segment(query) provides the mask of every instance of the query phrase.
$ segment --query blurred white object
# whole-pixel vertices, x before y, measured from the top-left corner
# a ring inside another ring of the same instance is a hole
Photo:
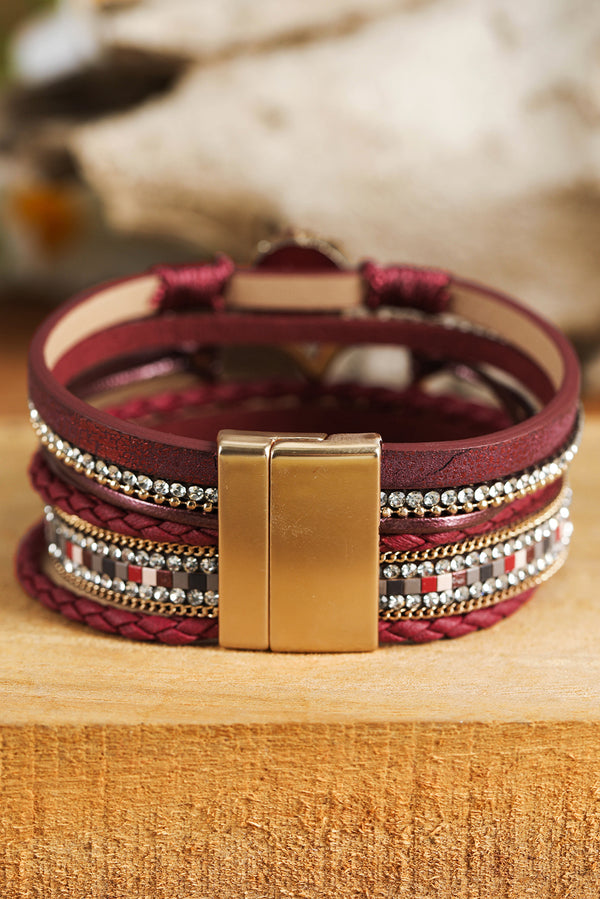
[[[21,82],[32,83],[48,81],[74,72],[97,58],[101,49],[97,24],[93,11],[75,0],[63,0],[55,8],[31,19],[15,33],[11,46],[11,66],[15,77]]]

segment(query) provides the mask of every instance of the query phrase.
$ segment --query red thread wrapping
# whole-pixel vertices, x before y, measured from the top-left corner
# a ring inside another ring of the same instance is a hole
[[[226,255],[218,255],[213,263],[180,265],[176,266],[156,265],[150,271],[160,277],[160,285],[153,298],[153,304],[159,312],[206,306],[216,309],[224,306],[223,294],[235,268],[233,263]]]
[[[373,310],[381,306],[410,307],[429,313],[439,313],[445,310],[450,300],[450,291],[451,275],[441,270],[409,266],[400,266],[394,265],[385,267],[368,260],[362,263],[359,269],[367,285],[366,305]]]

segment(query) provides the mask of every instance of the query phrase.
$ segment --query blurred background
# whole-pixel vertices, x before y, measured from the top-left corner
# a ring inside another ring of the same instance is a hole
[[[243,263],[252,259],[257,242],[290,227],[308,229],[335,242],[353,262],[364,257],[440,266],[509,291],[553,319],[571,335],[584,365],[586,395],[600,397],[600,3],[592,0],[222,0],[0,0],[0,300],[3,312],[1,378],[6,380],[37,321],[56,303],[79,288],[161,262],[201,260],[222,249]],[[1,391],[4,403],[22,402],[20,388]]]

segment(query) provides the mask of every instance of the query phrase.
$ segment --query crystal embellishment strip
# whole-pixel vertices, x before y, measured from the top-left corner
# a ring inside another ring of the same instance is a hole
[[[45,528],[48,552],[59,572],[82,589],[119,605],[170,615],[215,616],[218,608],[218,556],[214,547],[188,547],[137,541],[91,527],[79,529],[75,527],[53,507],[47,506],[45,510]]]
[[[464,553],[458,545],[456,551],[436,559],[419,560],[409,554],[395,560],[385,557],[380,567],[380,616],[389,619],[411,617],[427,617],[452,614],[494,604],[503,596],[523,591],[532,583],[539,582],[556,570],[564,560],[573,529],[569,516],[570,492],[558,509],[553,508],[547,516],[513,537],[503,535],[486,547]]]
[[[432,490],[412,490],[408,488],[385,490],[380,494],[381,514],[382,518],[435,517],[464,514],[513,501],[544,487],[563,476],[578,450],[581,428],[579,421],[575,435],[559,453],[539,466],[522,471],[507,479],[473,485]],[[31,401],[29,405],[30,418],[34,431],[46,449],[62,462],[84,476],[108,488],[153,503],[201,510],[208,513],[218,511],[218,491],[215,487],[186,484],[153,478],[146,474],[128,470],[73,446],[53,432],[42,420]]]
[[[29,403],[30,422],[42,445],[60,461],[86,477],[108,488],[145,501],[161,505],[166,503],[173,507],[182,506],[190,510],[200,509],[206,512],[216,512],[218,500],[218,491],[216,487],[191,485],[154,478],[144,473],[130,471],[76,447],[60,437],[46,425],[33,405]]]
[[[382,491],[380,496],[381,512],[383,518],[397,517],[401,518],[414,517],[458,515],[472,512],[514,501],[553,483],[565,474],[578,451],[581,434],[581,424],[578,420],[573,438],[568,443],[556,456],[535,467],[524,470],[507,479],[466,486],[432,490],[413,490],[406,488]]]

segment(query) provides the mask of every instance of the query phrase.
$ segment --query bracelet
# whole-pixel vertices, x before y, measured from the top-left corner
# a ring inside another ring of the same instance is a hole
[[[416,642],[457,636],[488,626],[512,613],[564,563],[572,529],[566,476],[580,438],[579,367],[570,343],[553,325],[503,294],[436,270],[369,263],[349,269],[323,243],[282,243],[247,268],[236,268],[224,256],[209,264],[155,268],[148,273],[105,285],[70,300],[49,317],[33,338],[29,360],[30,419],[40,444],[29,474],[45,505],[44,523],[31,530],[18,549],[17,570],[24,588],[47,605],[94,627],[138,639],[177,643],[218,641],[222,647],[304,652],[373,650],[380,642]],[[400,386],[384,371],[384,383],[364,382],[356,371],[366,348],[398,346],[408,354],[411,378]],[[345,356],[349,375],[336,380],[335,367]]]

